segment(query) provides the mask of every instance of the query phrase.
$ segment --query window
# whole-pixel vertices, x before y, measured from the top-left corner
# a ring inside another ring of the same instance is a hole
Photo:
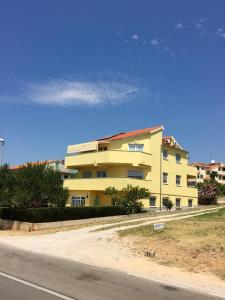
[[[129,144],[128,147],[129,152],[130,151],[137,152],[143,152],[144,148],[144,144]]]
[[[128,170],[128,177],[132,178],[136,178],[143,179],[143,171],[141,170]]]
[[[156,197],[150,197],[149,201],[150,207],[155,207],[156,205]]]
[[[201,167],[197,166],[197,170],[200,170],[200,168]]]
[[[180,208],[181,200],[180,198],[176,198],[176,207],[179,208]]]
[[[166,184],[168,183],[168,173],[163,172],[163,183]]]
[[[167,160],[168,158],[168,150],[164,149],[163,150],[163,159]]]
[[[176,175],[176,185],[179,186],[181,185],[181,176],[180,175]]]
[[[203,174],[202,175],[201,173],[200,178],[203,179]]]
[[[176,153],[176,163],[180,163],[181,159],[181,158],[180,154]]]
[[[72,199],[72,205],[75,206],[84,206],[85,204],[85,197],[77,196],[73,196]]]
[[[98,178],[102,178],[106,177],[106,171],[97,171],[96,173]]]
[[[192,199],[188,199],[188,207],[192,207],[193,205],[193,200]]]
[[[105,147],[99,147],[98,151],[99,150],[100,151],[107,151],[107,146],[103,146]]]
[[[92,172],[90,171],[84,171],[83,174],[83,178],[91,178],[92,176]]]

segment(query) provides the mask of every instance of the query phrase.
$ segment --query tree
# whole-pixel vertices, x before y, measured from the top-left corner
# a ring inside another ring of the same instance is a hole
[[[166,210],[171,210],[174,205],[174,204],[170,199],[166,198],[163,199],[163,205],[168,209]]]
[[[199,204],[206,204],[208,205],[213,204],[217,204],[217,195],[219,195],[221,193],[218,185],[221,185],[215,181],[211,179],[212,180],[205,181],[202,183],[198,183],[198,199]]]
[[[16,171],[9,170],[8,166],[6,166],[2,169],[0,169],[0,205],[5,205],[10,207],[21,208],[34,208],[52,206],[61,207],[65,207],[68,197],[68,190],[63,188],[63,183],[61,179],[60,173],[56,171],[50,167],[46,167],[46,165],[40,164],[33,165],[28,163],[28,164],[24,166]]]
[[[113,204],[115,205],[115,204],[123,207],[125,213],[128,214],[133,213],[137,213],[141,212],[143,207],[143,203],[139,200],[149,197],[150,193],[149,193],[148,189],[141,187],[137,186],[133,187],[132,185],[127,185],[127,187],[122,189],[121,191],[116,190],[114,187],[110,187],[106,188],[105,193],[107,195],[111,196]]]
[[[15,178],[14,174],[10,171],[9,166],[6,164],[2,166],[0,166],[0,206],[11,206],[11,200],[13,195],[15,191]]]

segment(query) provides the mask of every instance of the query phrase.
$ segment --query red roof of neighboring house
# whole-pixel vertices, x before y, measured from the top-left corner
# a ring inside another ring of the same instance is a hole
[[[197,166],[208,168],[209,166],[209,164],[200,162],[196,162],[192,163],[192,165]]]
[[[29,162],[28,162],[24,164],[12,166],[9,167],[9,169],[14,170],[16,170],[26,166],[29,164],[36,165],[50,164],[55,162],[59,162],[64,163],[64,160],[47,160],[45,161]]]
[[[153,132],[158,130],[163,129],[163,126],[161,125],[153,127],[133,131],[120,133],[110,136],[99,139],[96,141],[111,141],[118,140],[135,136],[142,134],[149,133],[153,133]]]

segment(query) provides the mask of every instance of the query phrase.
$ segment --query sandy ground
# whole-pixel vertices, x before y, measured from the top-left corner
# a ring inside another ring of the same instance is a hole
[[[143,252],[143,257],[137,255],[124,245],[118,237],[117,231],[116,227],[107,230],[99,231],[94,231],[108,226],[106,225],[97,225],[80,229],[41,235],[33,235],[29,234],[17,236],[4,235],[0,236],[0,242],[27,250],[46,254],[77,261],[105,268],[112,268],[140,277],[146,278],[181,287],[208,293],[212,295],[220,296],[225,298],[225,282],[212,274],[192,273],[173,267],[165,266],[158,264],[150,258],[145,257]],[[154,222],[174,220],[176,218],[186,218],[190,216],[187,214],[184,216],[174,216],[160,217],[154,220]],[[126,225],[118,229],[125,229],[140,225]],[[144,223],[145,224],[153,223],[152,220]]]

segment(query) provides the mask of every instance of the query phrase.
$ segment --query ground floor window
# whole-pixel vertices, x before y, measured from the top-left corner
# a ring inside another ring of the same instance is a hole
[[[79,196],[73,196],[72,199],[72,205],[75,206],[84,206],[85,204],[85,197]]]
[[[155,207],[156,205],[156,197],[150,197],[149,202],[150,207]]]
[[[193,200],[192,199],[188,199],[188,207],[192,207],[193,205]]]
[[[181,204],[181,199],[180,198],[176,198],[176,207],[179,208],[180,208]]]

